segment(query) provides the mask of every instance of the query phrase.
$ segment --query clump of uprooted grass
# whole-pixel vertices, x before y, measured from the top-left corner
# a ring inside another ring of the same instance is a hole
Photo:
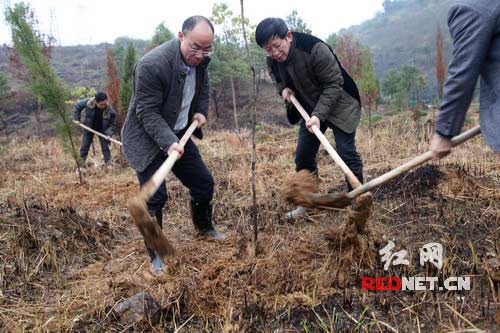
[[[52,208],[71,202],[79,216],[89,215],[92,221],[108,221],[114,238],[107,252],[98,247],[82,244],[79,256],[89,256],[89,261],[67,260],[75,269],[61,270],[67,281],[32,301],[27,297],[16,297],[6,306],[0,305],[0,314],[11,326],[34,330],[93,331],[154,330],[174,331],[182,326],[186,331],[249,332],[272,330],[311,331],[428,331],[474,329],[469,323],[487,330],[493,324],[494,292],[482,264],[484,260],[498,255],[498,218],[500,203],[488,189],[498,188],[498,161],[487,152],[479,139],[475,139],[456,149],[449,159],[401,178],[374,192],[373,212],[362,232],[356,230],[361,247],[347,246],[345,237],[327,239],[327,235],[342,236],[350,217],[349,210],[308,210],[305,216],[291,223],[285,222],[285,212],[293,207],[283,202],[280,195],[284,180],[294,174],[293,156],[295,141],[294,130],[263,125],[257,147],[258,249],[256,257],[250,217],[251,207],[251,147],[247,131],[236,140],[228,139],[228,133],[209,132],[199,144],[200,150],[215,179],[214,216],[216,228],[230,236],[227,242],[209,242],[197,238],[190,220],[187,190],[172,176],[166,181],[170,199],[165,210],[164,232],[176,249],[177,255],[168,259],[166,273],[160,278],[152,277],[142,237],[132,225],[126,210],[126,200],[138,191],[134,171],[120,168],[103,172],[89,171],[85,186],[78,185],[75,174],[65,166],[65,157],[57,151],[49,165],[35,169],[29,159],[17,154],[34,154],[30,149],[10,150],[5,154],[19,162],[0,170],[2,199],[17,198],[12,189],[23,189],[37,197],[45,198]],[[428,148],[428,142],[417,140],[410,124],[396,119],[375,123],[372,138],[364,128],[358,131],[357,145],[363,158],[366,180],[371,179],[399,165]],[[452,276],[473,275],[475,286],[470,293],[436,292],[361,292],[360,276],[386,276],[403,274],[409,276],[436,275]],[[124,326],[114,314],[113,305],[139,291],[148,291],[162,307],[163,316],[160,322]],[[381,249],[389,239],[409,252],[410,266],[403,271],[395,269],[384,271],[375,250]],[[428,266],[420,267],[418,260],[418,247],[431,241],[438,241],[444,244],[446,261],[442,272],[437,273]],[[319,155],[319,193],[327,193],[327,188],[344,186],[344,177],[328,156]],[[479,165],[480,172],[464,168],[465,175],[473,180],[471,184],[458,178],[447,179],[448,172],[469,164]],[[2,220],[26,224],[21,215],[14,219],[12,211],[2,210]],[[49,283],[49,276],[41,274],[35,284]],[[43,155],[53,145],[38,147]],[[32,272],[40,260],[28,263]],[[60,240],[70,241],[70,234],[65,234]],[[7,249],[11,248],[15,242],[9,238]],[[70,246],[61,255],[73,253]],[[58,217],[50,213],[46,222]],[[10,177],[16,172],[20,173],[18,178]]]
[[[0,233],[2,237],[2,245],[0,249],[0,266],[2,270],[0,276],[0,284],[2,292],[2,303],[0,307],[0,313],[5,320],[8,313],[3,310],[24,304],[30,304],[34,305],[51,299],[55,291],[66,288],[69,279],[82,268],[96,261],[110,258],[115,236],[119,229],[115,230],[111,229],[107,221],[96,220],[78,215],[72,207],[54,208],[41,200],[33,201],[26,200],[21,202],[8,202],[0,207],[1,214]],[[12,325],[7,319],[5,329],[11,330],[20,323]],[[24,328],[30,329],[30,324]]]
[[[361,253],[364,260],[359,260],[359,263],[367,263],[373,265],[375,257],[373,243],[371,247],[368,241],[363,236],[370,232],[366,226],[371,215],[372,209],[372,195],[370,191],[359,196],[353,200],[352,208],[349,211],[347,220],[344,227],[334,227],[326,237],[336,248],[348,250],[349,254],[345,256],[343,264],[350,267],[353,261],[353,255]],[[283,191],[284,200],[303,207],[313,208],[320,207],[309,195],[318,193],[318,180],[307,170],[301,170],[287,181]],[[344,207],[349,206],[351,200],[346,196],[339,201],[345,201],[339,206]]]
[[[307,169],[303,169],[292,177],[287,181],[283,191],[283,196],[286,201],[293,203],[297,205],[305,207],[314,208],[315,206],[307,195],[308,194],[314,194],[318,192],[317,180]]]

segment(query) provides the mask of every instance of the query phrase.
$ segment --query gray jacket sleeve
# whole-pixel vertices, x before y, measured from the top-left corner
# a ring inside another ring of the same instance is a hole
[[[337,103],[341,96],[344,82],[340,68],[334,56],[326,44],[322,43],[317,43],[312,52],[312,68],[322,89],[322,91],[318,101],[311,115],[316,116],[322,121],[325,121],[328,116],[333,105]]]
[[[73,120],[78,121],[80,121],[81,117],[81,111],[85,108],[87,103],[89,99],[87,98],[79,100],[77,103],[76,103],[73,105],[72,110]]]
[[[494,22],[486,18],[478,11],[466,5],[457,4],[451,7],[448,16],[448,24],[453,43],[453,49],[452,58],[448,68],[447,79],[444,88],[444,92],[436,125],[436,132],[441,135],[448,137],[454,136],[460,133],[464,123],[466,113],[471,101],[476,85],[479,74],[489,48],[494,28]]]
[[[156,70],[152,65],[145,63],[140,63],[136,66],[135,73],[135,85],[134,90],[136,107],[135,110],[138,121],[142,126],[146,132],[156,143],[161,149],[165,151],[174,143],[178,141],[178,139],[161,114],[163,103],[163,95],[164,91],[161,80]]]

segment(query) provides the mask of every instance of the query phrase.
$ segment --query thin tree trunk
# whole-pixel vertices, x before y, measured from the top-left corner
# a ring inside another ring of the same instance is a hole
[[[72,150],[72,154],[76,165],[79,176],[80,184],[83,184],[83,176],[81,170],[79,161],[79,157],[76,152],[76,148],[75,147],[73,138],[71,133],[70,126],[64,116],[63,115],[63,120],[65,124],[66,129],[71,146]]]
[[[239,128],[237,112],[236,100],[235,89],[234,80],[232,76],[230,76],[231,89],[232,93],[233,107],[233,112],[234,116],[235,126],[237,133],[240,133]]]
[[[369,123],[370,136],[373,137],[372,120],[371,112],[371,108],[372,107],[368,106]]]
[[[417,141],[420,140],[420,125],[419,127],[420,121],[420,110],[419,91],[420,90],[416,89],[416,95],[415,118],[417,130]]]
[[[261,76],[261,72],[259,69],[258,73],[257,84],[257,94],[258,96],[261,84],[262,77]]]
[[[41,104],[39,100],[37,101],[37,105],[34,112],[35,114],[35,118],[37,125],[37,132],[38,136],[41,136],[42,129],[41,128],[41,120],[40,116],[41,112]]]
[[[257,84],[255,68],[250,52],[250,49],[248,44],[244,21],[245,23],[243,0],[240,0],[241,10],[241,19],[243,35],[246,49],[248,62],[252,72],[253,82],[253,101],[252,124],[252,165],[251,169],[252,179],[252,205],[251,216],[253,228],[254,252],[254,256],[259,255],[258,240],[257,200],[256,193],[256,139],[255,141],[256,127],[257,99],[258,98],[257,89]]]
[[[241,89],[240,88],[240,81],[238,80],[233,80],[234,82],[235,97],[236,103],[236,109],[243,108],[240,93]]]
[[[1,113],[2,113],[3,110],[0,110],[0,121],[2,124],[5,134],[7,138],[9,137],[8,126],[8,125]]]
[[[222,86],[222,95],[221,110],[226,104],[226,88],[224,83]],[[222,113],[222,110],[221,111]]]
[[[219,118],[219,107],[218,102],[217,93],[215,89],[212,89],[212,95],[214,102],[214,110],[217,118]]]

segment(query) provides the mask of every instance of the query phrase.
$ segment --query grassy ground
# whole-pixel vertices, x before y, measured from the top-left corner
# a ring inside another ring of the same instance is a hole
[[[216,181],[214,216],[217,228],[230,236],[224,243],[209,242],[196,238],[190,221],[187,191],[173,176],[168,179],[169,201],[165,210],[164,232],[176,247],[177,255],[169,261],[167,273],[160,280],[151,276],[142,238],[129,219],[125,201],[137,191],[137,181],[131,168],[103,168],[99,150],[90,159],[83,184],[79,184],[70,157],[63,155],[55,139],[29,140],[12,138],[1,143],[0,154],[0,331],[59,331],[92,332],[149,331],[276,332],[450,332],[482,330],[494,332],[499,330],[499,278],[498,273],[500,205],[500,157],[487,148],[481,138],[476,138],[456,149],[450,157],[398,178],[374,191],[374,206],[367,233],[359,236],[365,246],[361,249],[334,241],[345,226],[348,210],[308,210],[307,215],[292,222],[285,221],[284,215],[291,208],[279,196],[286,179],[294,174],[293,154],[296,136],[296,130],[262,125],[257,133],[258,256],[254,255],[253,231],[251,227],[251,147],[249,132],[244,132],[242,140],[230,132],[209,131],[198,146]],[[372,179],[428,149],[429,129],[422,125],[418,138],[413,123],[395,118],[385,118],[375,123],[372,137],[365,125],[358,130],[357,144],[364,162],[366,180]],[[471,291],[385,291],[369,292],[360,290],[361,276],[471,276]],[[146,322],[127,325],[111,311],[116,302],[145,290],[160,303],[163,312],[160,323],[153,325]],[[327,155],[319,153],[320,191],[344,191],[343,176]],[[443,243],[445,262],[441,270],[419,264],[419,247],[430,242]],[[377,251],[383,248],[392,239],[398,250],[407,249],[409,264],[384,270]]]

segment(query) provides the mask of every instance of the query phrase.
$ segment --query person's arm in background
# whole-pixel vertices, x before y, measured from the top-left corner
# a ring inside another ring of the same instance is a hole
[[[453,43],[453,49],[452,58],[448,68],[447,79],[444,88],[444,92],[436,125],[436,132],[433,137],[430,148],[435,159],[444,157],[450,153],[452,147],[451,142],[451,137],[458,135],[463,127],[467,110],[470,105],[480,72],[483,63],[489,48],[494,28],[492,23],[484,17],[482,13],[468,6],[457,4],[450,9],[448,17],[448,24]]]
[[[80,122],[81,116],[81,112],[85,107],[88,101],[88,98],[86,98],[80,100],[73,105],[72,110],[73,120],[76,121]]]

